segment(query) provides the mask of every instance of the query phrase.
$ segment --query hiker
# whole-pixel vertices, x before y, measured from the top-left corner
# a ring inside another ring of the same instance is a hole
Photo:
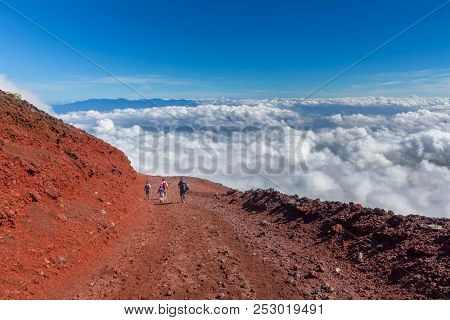
[[[186,199],[186,194],[189,190],[189,185],[185,182],[183,177],[180,177],[180,180],[178,184],[180,193],[181,202],[184,203],[185,203]]]
[[[163,177],[161,184],[162,189],[165,191],[164,194],[164,200],[165,200],[168,194],[168,184],[164,178]]]
[[[151,185],[149,181],[146,181],[146,183],[144,189],[144,190],[146,194],[147,200],[150,200],[151,190]]]
[[[159,200],[160,203],[163,203],[165,201],[166,195],[166,189],[165,191],[162,185],[160,185],[160,187],[158,189],[157,193]]]

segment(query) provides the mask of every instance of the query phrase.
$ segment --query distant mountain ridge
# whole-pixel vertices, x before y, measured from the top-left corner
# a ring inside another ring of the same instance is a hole
[[[64,113],[72,111],[87,111],[92,110],[105,111],[114,109],[137,108],[166,107],[164,106],[196,106],[200,103],[194,100],[180,99],[152,99],[130,100],[122,98],[116,99],[91,99],[63,104],[56,104],[52,106],[57,113]]]

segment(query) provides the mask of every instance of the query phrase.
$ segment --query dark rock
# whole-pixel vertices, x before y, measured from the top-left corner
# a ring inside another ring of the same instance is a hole
[[[332,226],[331,229],[332,234],[340,234],[344,233],[344,229],[342,225],[340,224],[336,224]]]
[[[319,276],[317,272],[313,270],[312,270],[308,272],[305,277],[306,278],[310,279],[319,278]]]
[[[265,220],[264,220],[260,222],[260,226],[265,227],[267,227],[269,224],[270,223]]]
[[[41,200],[41,196],[35,191],[31,191],[29,194],[32,200],[32,201],[37,202]]]
[[[327,293],[331,293],[335,291],[334,287],[333,287],[327,283],[323,283],[325,284],[322,284],[321,288],[323,292]]]
[[[38,172],[39,174],[39,171],[35,166],[31,165],[29,166],[24,170],[26,171],[28,175],[33,176],[35,176]]]
[[[364,260],[363,253],[361,252],[357,252],[355,255],[355,259],[358,263],[362,263]]]
[[[216,297],[216,299],[223,300],[225,298],[225,294],[223,293],[219,293]]]

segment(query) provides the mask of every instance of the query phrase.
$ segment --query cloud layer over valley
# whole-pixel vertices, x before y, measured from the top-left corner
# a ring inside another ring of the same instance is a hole
[[[219,100],[201,101],[198,107],[171,107],[115,110],[104,112],[93,111],[73,112],[59,116],[64,120],[101,138],[124,151],[136,169],[149,174],[199,176],[243,190],[256,187],[280,189],[285,192],[326,200],[354,201],[369,206],[390,209],[402,214],[417,213],[433,216],[450,217],[450,100],[445,98],[384,98],[362,97],[331,99]]]

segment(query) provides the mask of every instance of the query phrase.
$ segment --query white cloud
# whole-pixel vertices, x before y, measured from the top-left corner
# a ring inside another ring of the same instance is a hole
[[[103,119],[101,119],[97,121],[97,127],[95,127],[95,130],[97,134],[109,134],[114,133],[115,127],[114,123],[111,119],[107,118]]]
[[[18,87],[4,75],[0,74],[0,89],[7,92],[19,93],[22,97],[22,99],[26,100],[38,108],[44,111],[49,113],[53,113],[53,111],[51,107],[44,102],[37,96],[31,92],[25,89]]]
[[[415,213],[450,217],[450,104],[448,98],[399,98],[363,97],[331,99],[210,100],[197,107],[176,107],[116,110],[105,112],[74,112],[60,116],[65,120],[92,133],[123,150],[137,169],[151,174],[199,176],[244,190],[254,187],[274,187],[293,194],[328,200],[354,201],[373,207],[381,207],[405,214]],[[139,146],[145,145],[145,162],[140,161]],[[312,112],[304,112],[302,106],[311,107]],[[141,132],[146,132],[145,140],[139,140]],[[155,130],[162,127],[166,130]]]

